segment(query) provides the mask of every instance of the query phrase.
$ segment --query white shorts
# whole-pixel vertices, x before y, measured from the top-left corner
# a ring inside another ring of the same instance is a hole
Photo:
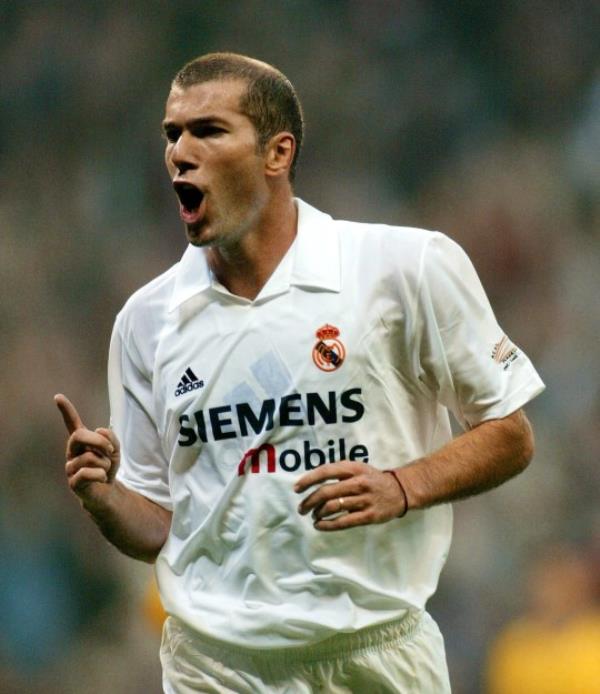
[[[250,694],[365,694],[448,694],[450,689],[443,639],[436,623],[427,612],[414,612],[402,620],[364,629],[354,633],[343,633],[307,647],[261,650],[240,648],[201,636],[189,629],[180,621],[170,617],[165,621],[161,650],[164,694],[188,694],[195,692]]]

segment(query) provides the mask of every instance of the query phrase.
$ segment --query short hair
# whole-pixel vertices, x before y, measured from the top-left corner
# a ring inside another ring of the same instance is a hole
[[[286,76],[271,65],[243,55],[229,52],[217,52],[203,55],[189,62],[178,71],[173,80],[173,86],[184,88],[212,80],[240,79],[247,82],[247,90],[240,100],[240,109],[252,122],[257,133],[258,146],[262,151],[273,135],[283,131],[291,132],[297,143],[289,174],[290,180],[294,180],[297,162],[304,136],[304,121],[301,104],[293,86]]]

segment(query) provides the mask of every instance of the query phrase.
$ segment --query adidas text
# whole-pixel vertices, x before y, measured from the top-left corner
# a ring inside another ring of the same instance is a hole
[[[175,396],[179,396],[190,391],[204,387],[204,381],[195,381],[197,382],[187,384],[186,386],[178,387],[175,392]]]

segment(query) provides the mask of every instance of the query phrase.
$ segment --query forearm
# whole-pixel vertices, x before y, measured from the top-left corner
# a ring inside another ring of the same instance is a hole
[[[97,525],[105,538],[126,555],[150,563],[154,562],[168,536],[172,513],[143,496],[127,488],[116,480],[109,485],[102,485],[104,493],[92,496],[81,500],[82,505]]]
[[[406,492],[409,509],[418,509],[471,496],[495,487],[522,471],[532,459],[534,446],[533,435],[528,420],[520,410],[505,418],[487,421],[459,436],[437,451],[398,469],[398,475]]]

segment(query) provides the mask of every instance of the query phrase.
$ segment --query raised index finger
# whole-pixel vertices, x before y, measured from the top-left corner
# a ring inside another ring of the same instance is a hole
[[[61,394],[54,395],[54,400],[62,415],[64,422],[69,434],[71,434],[76,430],[80,428],[84,428],[84,425],[75,407],[65,395]]]

